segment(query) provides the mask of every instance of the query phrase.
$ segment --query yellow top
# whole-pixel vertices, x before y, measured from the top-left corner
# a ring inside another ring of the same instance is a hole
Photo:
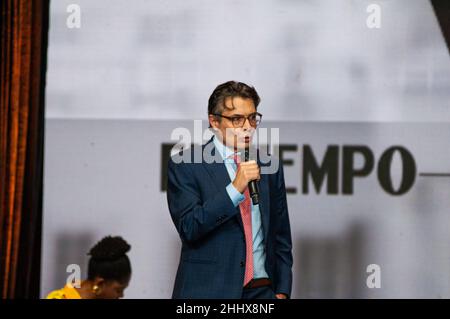
[[[64,288],[50,292],[46,298],[47,299],[81,299],[81,297],[75,288],[71,286],[67,285]]]

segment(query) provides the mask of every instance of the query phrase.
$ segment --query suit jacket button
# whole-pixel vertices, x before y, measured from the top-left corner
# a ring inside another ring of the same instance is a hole
[[[244,267],[245,264],[244,261],[241,261],[240,264],[241,267]]]

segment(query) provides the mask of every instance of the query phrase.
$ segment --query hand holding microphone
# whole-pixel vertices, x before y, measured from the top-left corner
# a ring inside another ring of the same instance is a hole
[[[261,180],[260,179],[260,170],[255,160],[249,161],[249,153],[247,148],[245,154],[245,162],[241,162],[237,171],[235,180],[233,182],[234,187],[242,194],[248,186],[251,199],[255,206],[259,203],[259,193],[257,181]]]
[[[260,170],[255,160],[253,160],[246,162],[241,162],[237,171],[236,176],[233,182],[234,187],[242,194],[248,186],[248,183],[253,180],[260,180]]]

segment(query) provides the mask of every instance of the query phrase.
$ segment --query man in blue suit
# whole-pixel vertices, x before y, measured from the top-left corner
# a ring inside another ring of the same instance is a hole
[[[243,150],[250,146],[252,135],[260,121],[262,115],[256,111],[260,99],[255,89],[241,82],[229,81],[218,86],[211,95],[208,105],[209,123],[215,134],[211,140],[200,148],[191,148],[172,157],[168,165],[168,183],[167,198],[171,216],[182,242],[181,256],[173,292],[173,298],[235,298],[250,299],[263,298],[267,299],[276,298],[283,299],[290,297],[292,282],[292,245],[284,178],[281,163],[277,162],[278,168],[273,174],[261,174],[261,167],[274,164],[275,158],[263,163],[258,155],[257,160],[247,161],[240,160]],[[259,204],[253,204],[249,194],[248,185],[249,181],[258,181],[259,195]],[[196,155],[197,151],[202,155],[200,161]],[[211,155],[205,160],[205,155]]]

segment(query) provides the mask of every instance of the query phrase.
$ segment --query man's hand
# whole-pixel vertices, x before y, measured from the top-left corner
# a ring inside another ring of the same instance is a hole
[[[255,160],[252,160],[247,162],[241,162],[238,169],[236,173],[236,177],[232,183],[235,188],[241,193],[243,193],[247,187],[249,182],[253,180],[260,180],[260,170]]]

